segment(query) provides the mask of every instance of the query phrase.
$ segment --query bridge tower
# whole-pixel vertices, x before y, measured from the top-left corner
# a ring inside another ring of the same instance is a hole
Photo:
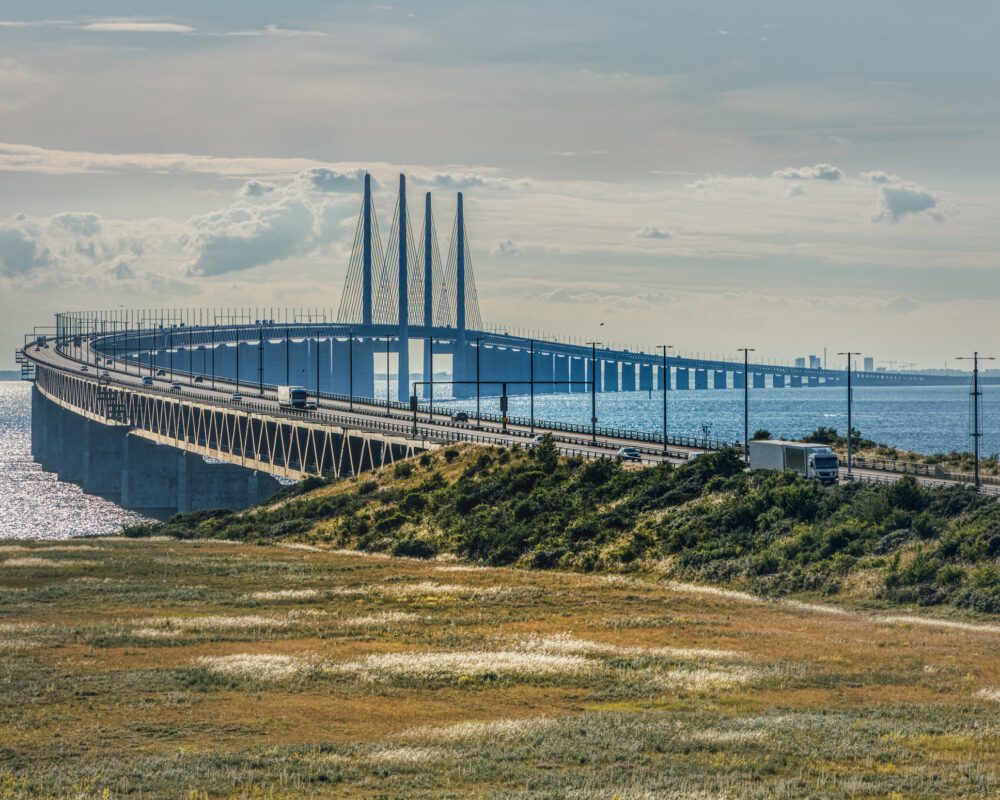
[[[399,402],[406,402],[409,397],[409,320],[408,243],[409,236],[406,200],[406,189],[405,174],[399,174],[398,225],[398,321],[399,329],[397,394]]]
[[[423,372],[423,381],[428,382],[433,381],[433,325],[434,321],[433,310],[434,280],[434,235],[432,213],[432,202],[431,193],[427,192],[425,196],[425,210],[423,240],[423,323],[426,330],[426,337],[424,343]],[[425,392],[429,391],[431,387],[425,386]]]
[[[372,285],[372,209],[371,178],[370,174],[366,172],[364,182],[364,195],[362,215],[362,315],[361,324],[366,327],[371,326],[373,322]]]

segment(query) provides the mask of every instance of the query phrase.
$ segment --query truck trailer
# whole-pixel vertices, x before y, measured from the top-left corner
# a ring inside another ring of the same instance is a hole
[[[830,447],[808,443],[776,440],[761,440],[749,442],[750,469],[757,470],[792,471],[807,478],[820,480],[823,484],[832,484],[837,482],[839,475],[838,458]]]
[[[277,395],[279,407],[285,408],[306,409],[308,402],[308,393],[305,388],[298,386],[277,386]]]

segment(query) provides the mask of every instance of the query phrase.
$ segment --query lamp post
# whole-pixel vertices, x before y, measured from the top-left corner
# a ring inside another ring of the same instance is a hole
[[[258,391],[259,397],[264,397],[264,350],[263,327],[262,323],[258,325]]]
[[[530,434],[534,435],[534,418],[535,414],[534,405],[534,340],[530,339],[529,372],[529,384],[530,406]]]
[[[982,436],[979,425],[979,399],[982,394],[979,381],[978,360],[996,360],[992,357],[981,356],[975,351],[972,357],[959,357],[958,360],[973,360],[973,378],[971,395],[973,399],[973,432],[972,436],[974,448],[974,485],[978,491],[980,485],[980,440]]]
[[[241,332],[239,327],[237,324],[236,329],[235,366],[236,380],[236,392],[239,393],[240,389],[240,346]]]
[[[737,352],[742,352],[744,356],[744,366],[743,370],[744,384],[744,458],[749,460],[749,452],[748,448],[749,434],[748,416],[749,398],[748,363],[749,352],[755,352],[755,348],[739,348]]]
[[[482,337],[476,337],[476,406],[477,430],[481,430],[482,426],[481,415],[481,385],[480,360],[482,345]]]
[[[320,370],[321,366],[320,349],[320,341],[319,332],[317,328],[316,337],[316,403],[318,409],[320,402]]]
[[[286,324],[285,333],[285,350],[286,372],[286,386],[290,384],[290,332],[288,327]]]
[[[659,345],[662,351],[661,374],[661,386],[663,394],[662,413],[663,449],[663,455],[666,456],[668,451],[668,415],[667,410],[668,368],[667,353],[668,349],[672,349],[672,345]]]
[[[592,436],[590,444],[595,446],[597,445],[596,430],[597,419],[596,406],[596,348],[599,342],[594,341],[586,343],[591,346],[592,352],[590,372],[591,384],[591,408],[592,412],[591,421],[591,430]]]
[[[348,331],[349,343],[349,411],[353,412],[353,404],[354,394],[353,383],[354,379],[353,360],[353,347],[354,333],[353,330]]]
[[[849,478],[852,477],[853,434],[852,429],[852,371],[851,360],[853,355],[861,355],[861,352],[849,351],[838,352],[838,355],[846,355],[847,359],[847,388],[848,402],[847,406],[848,414],[847,424],[848,422],[847,443],[848,447],[847,468],[847,474]]]
[[[390,344],[391,338],[388,334],[386,337],[386,415],[391,417],[391,407],[390,356]]]

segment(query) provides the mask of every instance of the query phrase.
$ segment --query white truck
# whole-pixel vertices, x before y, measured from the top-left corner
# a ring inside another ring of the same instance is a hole
[[[285,408],[306,409],[308,401],[308,393],[305,388],[298,386],[277,386],[277,394],[279,407]]]
[[[798,442],[775,440],[760,440],[749,442],[750,469],[756,470],[794,471],[805,477],[819,480],[825,484],[832,484],[837,482],[839,475],[838,460],[836,455],[829,446]]]

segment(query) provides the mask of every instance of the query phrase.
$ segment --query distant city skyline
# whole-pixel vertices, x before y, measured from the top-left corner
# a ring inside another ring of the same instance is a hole
[[[874,366],[956,367],[956,356],[991,349],[990,322],[998,298],[997,147],[995,5],[972,1],[962,14],[924,2],[844,3],[821,10],[783,1],[660,4],[651,2],[456,3],[181,2],[136,4],[97,0],[82,14],[77,3],[57,0],[0,12],[0,369],[9,369],[23,332],[68,308],[232,306],[338,306],[360,201],[361,176],[371,170],[381,221],[392,215],[398,172],[411,178],[410,218],[419,225],[421,192],[433,191],[440,248],[447,250],[456,190],[462,190],[483,317],[486,323],[651,346],[666,338],[681,350],[731,354],[752,345],[761,359],[786,361],[849,348],[875,357]]]

